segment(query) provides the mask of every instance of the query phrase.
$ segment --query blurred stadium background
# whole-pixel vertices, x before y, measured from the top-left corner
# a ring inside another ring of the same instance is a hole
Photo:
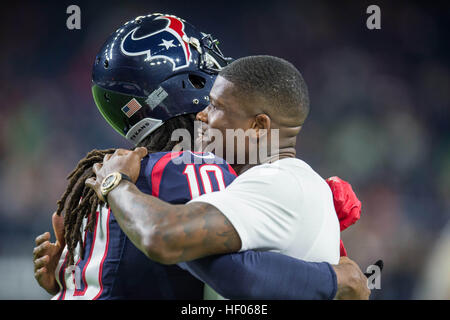
[[[236,58],[253,54],[269,54],[282,57],[294,63],[302,72],[309,86],[312,110],[301,134],[298,155],[325,177],[337,175],[351,182],[363,205],[362,219],[342,235],[350,256],[364,269],[380,257],[385,263],[380,290],[373,290],[372,299],[450,298],[450,132],[449,127],[450,75],[448,53],[449,5],[433,2],[375,1],[381,7],[382,30],[370,31],[365,26],[369,1],[301,2],[266,1],[262,2],[153,0],[149,1],[95,1],[22,2],[3,4],[0,22],[0,111],[0,299],[48,299],[48,295],[37,287],[33,277],[32,252],[35,236],[51,228],[50,217],[66,184],[65,178],[80,158],[93,148],[128,147],[127,143],[108,126],[95,107],[90,90],[90,73],[95,54],[108,35],[126,21],[139,15],[155,12],[175,14],[217,37],[225,54]],[[66,29],[66,7],[75,3],[81,7],[81,30]]]

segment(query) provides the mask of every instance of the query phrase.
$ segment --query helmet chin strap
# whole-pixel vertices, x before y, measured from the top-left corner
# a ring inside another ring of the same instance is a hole
[[[133,143],[136,146],[146,137],[151,133],[161,126],[164,122],[160,119],[148,118],[144,118],[130,128],[126,135],[126,139]]]

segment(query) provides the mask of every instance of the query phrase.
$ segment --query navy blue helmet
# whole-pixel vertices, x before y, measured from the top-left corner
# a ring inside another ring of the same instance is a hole
[[[102,115],[114,129],[136,145],[167,120],[180,115],[199,112],[209,104],[209,93],[218,72],[232,60],[224,57],[211,35],[200,32],[194,27],[182,19],[171,15],[151,14],[146,16],[141,16],[127,22],[108,38],[95,59],[92,76],[93,85],[92,90],[95,102]]]

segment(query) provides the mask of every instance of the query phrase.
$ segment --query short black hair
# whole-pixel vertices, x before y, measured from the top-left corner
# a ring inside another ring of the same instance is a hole
[[[271,116],[275,116],[279,114],[299,120],[302,125],[309,112],[309,96],[307,86],[299,70],[291,63],[281,58],[267,55],[258,55],[237,59],[220,71],[219,75],[229,81],[236,85],[241,92],[246,95],[256,95],[264,98],[268,105],[265,111]]]

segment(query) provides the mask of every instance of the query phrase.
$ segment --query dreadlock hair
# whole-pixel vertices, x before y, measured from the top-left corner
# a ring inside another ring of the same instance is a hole
[[[116,149],[95,150],[87,153],[85,157],[79,161],[76,167],[68,176],[69,183],[61,198],[57,202],[57,215],[64,214],[64,236],[68,251],[68,265],[74,265],[74,252],[78,244],[80,244],[80,258],[84,257],[84,247],[81,229],[84,217],[88,219],[85,231],[93,232],[95,224],[95,214],[98,206],[101,202],[93,190],[85,186],[85,180],[91,177],[95,177],[93,170],[93,164],[103,162],[104,155],[114,153]],[[189,130],[191,139],[191,146],[194,142],[194,126],[195,114],[185,114],[169,119],[160,127],[143,140],[138,146],[146,147],[149,153],[171,151],[179,141],[171,141],[172,132],[177,129],[185,129]]]

